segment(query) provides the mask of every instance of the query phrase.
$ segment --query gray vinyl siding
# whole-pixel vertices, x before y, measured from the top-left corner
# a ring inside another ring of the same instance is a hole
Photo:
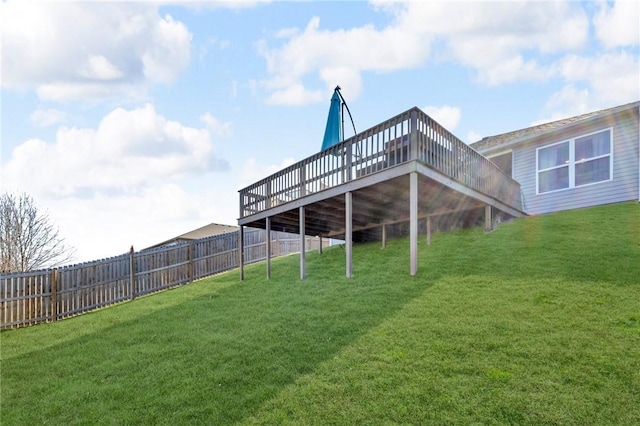
[[[589,123],[566,129],[560,133],[546,135],[542,138],[532,140],[522,147],[513,147],[513,177],[521,184],[525,211],[529,214],[537,214],[633,200],[638,200],[640,172],[639,159],[639,130],[638,108],[633,108],[622,112],[614,117],[605,117]],[[613,179],[609,181],[542,194],[536,194],[536,149],[540,147],[608,128],[612,128],[613,146]]]

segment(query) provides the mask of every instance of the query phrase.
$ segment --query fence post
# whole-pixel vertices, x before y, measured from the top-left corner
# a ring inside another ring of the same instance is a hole
[[[51,316],[52,322],[56,322],[57,320],[58,309],[57,286],[58,276],[57,272],[57,268],[53,268],[51,272],[51,301],[50,305],[52,310]]]
[[[238,258],[240,274],[240,280],[244,282],[244,226],[241,225],[239,230],[238,237]]]
[[[188,249],[188,272],[187,270],[188,278],[188,282],[192,282],[194,279],[194,268],[193,257],[194,245],[193,241],[191,241],[187,244],[189,244]]]
[[[130,281],[129,285],[130,299],[133,300],[135,299],[135,265],[134,252],[134,248],[135,247],[131,246],[130,251]]]

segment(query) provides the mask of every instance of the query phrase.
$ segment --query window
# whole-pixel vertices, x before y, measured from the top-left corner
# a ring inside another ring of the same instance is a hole
[[[537,149],[537,190],[538,194],[559,190],[582,186],[612,179],[612,166],[611,129],[602,131],[550,145]]]

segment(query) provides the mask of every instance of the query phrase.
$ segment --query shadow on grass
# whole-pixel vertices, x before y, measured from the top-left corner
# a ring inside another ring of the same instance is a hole
[[[349,281],[344,276],[344,252],[338,246],[322,254],[308,253],[308,280],[300,281],[298,277],[298,256],[293,256],[275,261],[273,279],[266,281],[263,264],[248,266],[245,282],[221,288],[214,286],[216,278],[199,282],[192,286],[212,286],[212,292],[203,292],[198,297],[102,328],[45,348],[6,358],[2,364],[2,421],[7,424],[74,423],[96,424],[113,423],[160,424],[227,424],[240,421],[301,376],[310,372],[401,308],[428,288],[428,283],[412,279],[395,260],[407,246],[401,240],[384,251],[372,245],[358,250],[377,267],[362,271]],[[136,303],[153,304],[153,299],[171,297],[174,292],[189,291],[188,286],[127,304],[133,310]],[[90,320],[101,322],[101,312],[95,312]]]

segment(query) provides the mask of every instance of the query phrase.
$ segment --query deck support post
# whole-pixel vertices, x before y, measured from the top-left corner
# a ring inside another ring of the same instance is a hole
[[[318,249],[318,253],[321,254],[322,254],[323,250],[323,241],[322,236],[318,236],[319,245]]]
[[[492,230],[492,208],[490,205],[486,205],[485,208],[484,218],[485,220],[484,229],[485,227],[485,232],[488,232]]]
[[[427,245],[431,245],[431,215],[428,215],[426,221],[427,242]]]
[[[300,279],[303,280],[306,278],[306,253],[305,240],[306,242],[305,233],[305,207],[300,205],[299,210],[299,223],[300,245]]]
[[[243,281],[244,279],[244,226],[241,225],[239,231],[238,257],[239,261],[240,273],[240,280]]]
[[[386,248],[386,236],[387,238],[386,231],[386,224],[383,224],[382,227],[382,248]]]
[[[271,259],[272,255],[271,240],[271,221],[270,217],[266,217],[266,221],[266,275],[267,279],[270,279],[271,275]]]
[[[351,279],[352,275],[352,209],[352,192],[345,192],[345,241],[346,263],[346,277]]]
[[[410,173],[410,273],[412,276],[416,275],[418,263],[417,261],[418,247],[418,173],[414,171]]]

